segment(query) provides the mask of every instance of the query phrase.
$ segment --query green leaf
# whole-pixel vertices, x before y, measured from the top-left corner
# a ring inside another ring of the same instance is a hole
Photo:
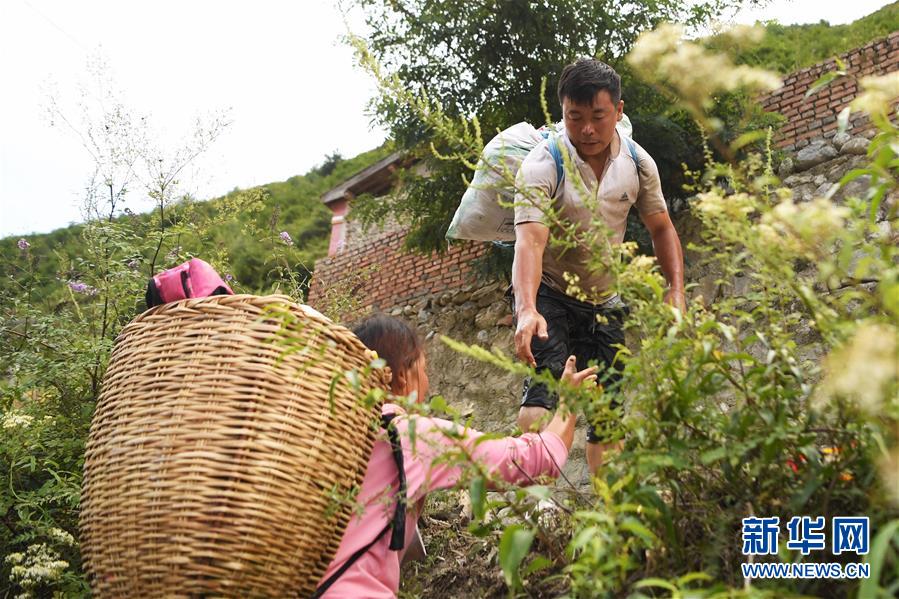
[[[499,546],[499,560],[507,585],[511,588],[518,588],[520,584],[520,578],[518,572],[519,566],[529,551],[535,535],[533,530],[524,528],[520,525],[511,525],[504,530]]]
[[[678,591],[677,587],[668,581],[660,578],[645,578],[635,583],[634,587],[637,588],[656,587],[665,589],[673,593],[677,593]]]
[[[722,446],[707,451],[702,453],[700,457],[701,462],[706,465],[717,461],[721,459],[727,455],[727,448]]]
[[[887,561],[887,554],[892,543],[899,545],[899,519],[894,519],[882,528],[873,540],[869,553],[865,557],[864,562],[870,564],[870,576],[861,582],[858,592],[858,597],[877,597],[881,588],[879,583],[884,565]]]
[[[525,491],[532,496],[539,500],[544,501],[549,499],[551,495],[551,491],[548,486],[540,485],[533,485],[525,488]]]
[[[472,480],[469,488],[473,517],[477,520],[483,520],[485,513],[485,483],[484,478],[479,476]]]
[[[538,555],[523,569],[523,576],[526,577],[534,573],[552,566],[552,561],[542,555]]]
[[[731,148],[734,150],[738,150],[758,140],[763,139],[767,136],[767,131],[751,131],[738,136],[731,144]]]
[[[845,71],[841,71],[831,71],[824,74],[809,87],[804,97],[806,99],[813,95],[839,78],[845,75]]]
[[[644,525],[632,517],[622,521],[621,528],[640,537],[650,544],[654,543],[657,539],[656,535]]]

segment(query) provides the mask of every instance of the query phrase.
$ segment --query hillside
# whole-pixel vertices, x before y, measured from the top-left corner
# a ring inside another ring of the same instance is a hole
[[[899,2],[894,2],[870,14],[846,25],[831,25],[824,20],[814,24],[792,25],[782,25],[776,22],[765,22],[766,35],[763,41],[756,45],[739,49],[735,58],[738,63],[763,67],[785,74],[823,61],[899,30]],[[725,42],[713,38],[709,46],[719,50],[726,50]]]
[[[307,173],[247,190],[237,189],[222,197],[200,202],[186,197],[167,209],[166,222],[168,226],[186,222],[214,223],[211,234],[202,240],[193,238],[190,231],[171,237],[163,248],[163,255],[180,247],[180,256],[198,254],[202,257],[211,252],[228,259],[237,290],[248,292],[266,292],[277,277],[273,269],[273,249],[279,245],[279,232],[287,231],[293,240],[295,249],[290,266],[298,272],[300,278],[308,278],[316,260],[326,255],[330,231],[330,211],[319,201],[322,194],[345,179],[387,155],[391,148],[383,146],[349,159],[330,157]],[[44,234],[25,236],[35,260],[35,278],[40,281],[35,291],[51,308],[62,295],[64,287],[60,282],[78,278],[85,266],[81,261],[83,224],[76,224]],[[17,261],[19,235],[0,240],[0,292],[11,279],[21,262]],[[121,215],[117,220],[130,225],[129,229],[139,236],[153,236],[158,225],[158,217],[154,214]],[[235,213],[235,206],[246,206],[246,196],[263,200],[251,210]],[[157,269],[174,265],[174,255],[159,262]],[[151,256],[143,255],[145,265]]]

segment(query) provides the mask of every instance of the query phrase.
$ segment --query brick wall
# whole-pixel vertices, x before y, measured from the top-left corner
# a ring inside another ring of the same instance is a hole
[[[358,237],[339,254],[317,261],[308,301],[313,308],[325,300],[329,288],[343,281],[353,281],[349,289],[340,289],[336,293],[351,292],[356,298],[364,298],[363,306],[383,311],[450,290],[455,290],[472,282],[471,261],[487,253],[486,244],[469,242],[455,243],[442,256],[435,253],[427,256],[404,252],[402,248],[406,228],[394,228],[380,233],[371,233],[364,238]]]
[[[809,139],[834,131],[837,127],[837,115],[858,93],[856,79],[868,75],[881,75],[899,69],[899,31],[841,55],[840,59],[845,63],[849,76],[836,81],[808,98],[804,97],[809,87],[822,75],[837,68],[833,59],[792,73],[785,78],[783,87],[761,98],[761,103],[765,110],[782,114],[788,119],[776,137],[777,146],[789,150],[797,149],[808,143]],[[868,128],[869,124],[866,118],[858,115],[851,120],[850,133],[859,133]]]

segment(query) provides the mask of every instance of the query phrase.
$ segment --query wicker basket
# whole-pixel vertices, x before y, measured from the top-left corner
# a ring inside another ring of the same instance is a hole
[[[86,451],[81,516],[82,553],[92,589],[97,596],[310,596],[336,550],[352,509],[351,492],[362,480],[375,435],[379,406],[360,401],[371,389],[386,388],[388,372],[367,368],[373,355],[347,330],[281,296],[234,295],[185,300],[148,310],[124,328],[115,345],[93,419]],[[360,374],[354,384],[345,373],[352,370]]]

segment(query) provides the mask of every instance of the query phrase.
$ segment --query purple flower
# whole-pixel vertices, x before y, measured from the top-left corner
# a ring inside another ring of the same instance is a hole
[[[68,285],[70,289],[74,292],[87,295],[95,295],[98,290],[82,282],[78,281],[69,281]]]
[[[226,273],[225,278],[226,281],[230,283],[232,280],[233,282],[233,277],[230,273]]]
[[[282,231],[279,235],[280,239],[286,243],[287,245],[291,246],[293,245],[293,241],[291,237],[287,231]]]
[[[27,250],[30,246],[30,244],[23,238],[22,238],[18,240],[17,245],[19,249],[23,251]]]
[[[137,259],[131,259],[127,264],[128,267],[133,270],[137,270],[138,269],[140,265],[140,261]]]

